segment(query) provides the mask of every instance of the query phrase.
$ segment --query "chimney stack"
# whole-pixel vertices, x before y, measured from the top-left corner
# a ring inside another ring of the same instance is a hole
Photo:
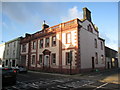
[[[46,24],[45,23],[45,19],[44,22],[42,26],[42,28],[43,30],[47,28],[48,28],[50,27]]]
[[[86,7],[84,8],[83,9],[83,19],[86,20],[90,21],[91,23],[91,13]]]

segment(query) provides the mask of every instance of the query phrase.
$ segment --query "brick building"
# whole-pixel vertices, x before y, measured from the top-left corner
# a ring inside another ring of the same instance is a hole
[[[27,35],[23,38],[22,38],[20,43],[21,45],[21,64],[25,66],[29,69],[32,70],[36,70],[50,72],[69,73],[73,73],[73,74],[82,72],[86,71],[90,71],[96,69],[104,69],[105,67],[105,56],[104,39],[100,38],[98,29],[92,22],[91,17],[91,13],[87,8],[83,8],[83,19],[81,20],[77,18],[54,26],[50,27],[44,23],[43,26],[42,30],[37,32],[33,34],[25,34]]]

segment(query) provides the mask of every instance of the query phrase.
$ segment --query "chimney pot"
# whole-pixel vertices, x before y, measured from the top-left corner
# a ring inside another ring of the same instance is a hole
[[[83,9],[83,19],[86,20],[90,21],[91,23],[91,13],[86,7],[84,8]]]

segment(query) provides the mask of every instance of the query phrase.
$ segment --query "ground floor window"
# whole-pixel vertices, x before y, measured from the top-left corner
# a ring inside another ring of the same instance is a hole
[[[66,65],[69,64],[70,64],[70,52],[66,52]]]
[[[21,58],[21,64],[26,64],[26,55],[22,55]]]
[[[56,62],[56,54],[54,52],[52,55],[52,64],[55,64]]]
[[[41,53],[39,56],[39,63],[42,64],[43,56]]]
[[[6,60],[5,66],[8,66],[8,60]]]
[[[96,51],[95,55],[96,59],[95,57],[96,61],[96,64],[98,64],[98,53]]]
[[[104,62],[104,56],[102,54],[101,57],[102,65]]]
[[[12,67],[15,67],[15,60],[12,60]]]
[[[32,65],[36,64],[35,63],[35,55],[32,55]]]

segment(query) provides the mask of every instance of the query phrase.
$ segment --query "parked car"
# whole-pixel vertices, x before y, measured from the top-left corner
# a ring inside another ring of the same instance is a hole
[[[27,72],[27,68],[23,66],[18,66],[19,70],[19,73],[23,72]]]
[[[19,70],[19,67],[12,67],[12,69],[16,71],[18,74]]]
[[[5,67],[1,67],[0,70],[1,75],[0,73],[1,76],[2,74],[2,84],[3,86],[9,84],[15,84],[16,82],[16,70],[14,70],[11,68]]]
[[[19,66],[15,67],[12,67],[12,69],[16,70],[17,73],[27,72],[27,68],[23,66]]]

